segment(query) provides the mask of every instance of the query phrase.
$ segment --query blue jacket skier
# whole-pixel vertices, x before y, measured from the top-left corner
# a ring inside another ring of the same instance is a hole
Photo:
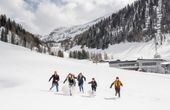
[[[86,82],[86,79],[82,73],[79,73],[79,75],[77,77],[78,84],[80,92],[84,92],[83,84],[85,80]]]

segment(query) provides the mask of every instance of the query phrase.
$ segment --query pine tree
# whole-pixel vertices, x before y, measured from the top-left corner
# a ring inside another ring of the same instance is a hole
[[[87,53],[83,48],[81,54],[82,52],[82,59],[87,59]]]
[[[14,41],[15,37],[14,33],[12,33],[11,38],[11,43],[14,44],[15,44],[15,39]]]
[[[60,57],[64,57],[64,55],[62,51],[60,50],[59,49],[58,54],[57,56]]]
[[[1,41],[5,41],[5,30],[3,28],[1,31]]]
[[[73,54],[74,54],[74,58],[77,59],[78,59],[78,51],[74,51]]]
[[[8,28],[5,28],[4,38],[4,42],[8,42],[7,35],[8,37],[8,31],[9,33]]]
[[[104,53],[104,60],[108,60],[108,56],[107,53]]]
[[[73,52],[71,50],[69,53],[69,58],[73,58]]]
[[[78,51],[78,59],[83,59],[82,56],[82,55],[81,51]]]

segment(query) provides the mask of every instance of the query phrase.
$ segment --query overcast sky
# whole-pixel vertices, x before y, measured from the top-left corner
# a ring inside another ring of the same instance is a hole
[[[42,35],[50,33],[53,30],[58,27],[82,24],[86,23],[100,17],[105,15],[110,14],[125,6],[129,3],[131,3],[135,0],[0,0],[0,14],[6,14],[8,18],[9,17],[15,20],[19,23],[23,25],[23,27],[35,34],[40,34]]]

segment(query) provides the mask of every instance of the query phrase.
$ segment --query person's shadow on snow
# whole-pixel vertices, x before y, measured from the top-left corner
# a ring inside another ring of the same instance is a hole
[[[114,97],[106,97],[103,99],[108,100],[116,100],[118,98]]]
[[[57,92],[53,94],[57,95],[66,96],[71,96],[69,94],[61,93],[57,93]]]

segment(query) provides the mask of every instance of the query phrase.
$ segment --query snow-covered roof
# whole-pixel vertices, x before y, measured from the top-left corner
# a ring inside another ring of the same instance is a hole
[[[137,60],[150,61],[167,61],[163,59],[158,59],[152,58],[154,59],[137,59]]]
[[[111,61],[108,63],[113,63],[111,64],[116,63],[133,63],[138,62],[136,60],[132,60],[128,61],[129,60],[123,61],[117,60],[115,61]]]
[[[170,62],[163,62],[160,64],[165,65],[170,64]]]

